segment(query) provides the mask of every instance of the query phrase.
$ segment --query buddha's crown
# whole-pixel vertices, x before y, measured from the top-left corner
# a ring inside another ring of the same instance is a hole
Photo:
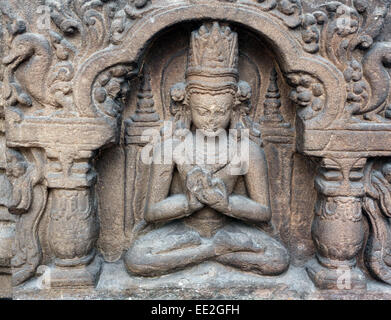
[[[188,61],[188,66],[186,74],[186,78],[188,85],[192,85],[210,88],[218,88],[235,85],[238,80],[238,38],[237,33],[232,31],[228,26],[220,26],[217,21],[212,23],[206,23],[201,26],[199,30],[192,32],[190,46]]]

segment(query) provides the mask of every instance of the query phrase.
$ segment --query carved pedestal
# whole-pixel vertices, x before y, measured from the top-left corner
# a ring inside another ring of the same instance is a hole
[[[319,289],[366,289],[366,279],[362,271],[357,268],[357,257],[364,244],[364,233],[362,207],[362,199],[364,195],[364,190],[362,170],[367,159],[324,159],[315,182],[319,195],[315,210],[315,215],[312,230],[313,237],[317,251],[317,262],[310,263],[307,267],[308,274]]]
[[[51,188],[51,202],[49,226],[49,244],[55,258],[54,262],[55,268],[51,269],[45,284],[51,287],[82,287],[95,286],[97,281],[101,266],[100,258],[96,256],[95,244],[99,234],[98,223],[96,215],[97,205],[94,189],[96,179],[96,175],[87,160],[81,160],[76,162],[77,159],[71,159],[75,161],[69,164],[69,168],[62,168],[70,171],[70,176],[61,179],[61,186],[56,183],[58,178],[57,174],[49,171],[47,179],[49,187]],[[66,167],[66,163],[53,161],[49,166],[53,168],[61,164]]]

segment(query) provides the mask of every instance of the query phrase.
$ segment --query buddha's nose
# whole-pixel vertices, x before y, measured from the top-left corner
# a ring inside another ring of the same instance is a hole
[[[209,120],[208,118],[209,121],[208,121],[210,124],[214,124],[216,120],[216,117],[214,113],[212,111],[209,116]]]

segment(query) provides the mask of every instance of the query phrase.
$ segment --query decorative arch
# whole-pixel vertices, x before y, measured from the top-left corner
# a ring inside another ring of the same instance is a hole
[[[218,7],[206,4],[186,5],[181,4],[153,11],[135,23],[119,46],[114,48],[112,47],[96,53],[86,61],[75,76],[74,94],[75,104],[82,117],[96,117],[96,111],[93,105],[91,91],[95,80],[100,72],[118,64],[127,64],[137,62],[152,39],[162,31],[177,24],[189,21],[206,20],[206,19],[228,21],[246,26],[271,44],[282,71],[286,74],[293,74],[302,73],[311,75],[323,84],[327,98],[324,107],[313,117],[304,121],[304,129],[324,129],[330,126],[337,116],[343,110],[346,98],[346,85],[342,73],[332,64],[320,57],[315,57],[307,53],[296,37],[293,30],[286,27],[280,20],[268,13],[241,5],[233,5],[225,4]]]

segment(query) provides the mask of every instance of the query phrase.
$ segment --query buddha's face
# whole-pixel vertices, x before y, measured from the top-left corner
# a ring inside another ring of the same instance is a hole
[[[226,129],[230,122],[234,98],[232,93],[226,92],[213,94],[203,93],[192,93],[189,100],[190,107],[192,115],[192,121],[195,127],[202,130],[209,135],[217,135],[222,130]]]

